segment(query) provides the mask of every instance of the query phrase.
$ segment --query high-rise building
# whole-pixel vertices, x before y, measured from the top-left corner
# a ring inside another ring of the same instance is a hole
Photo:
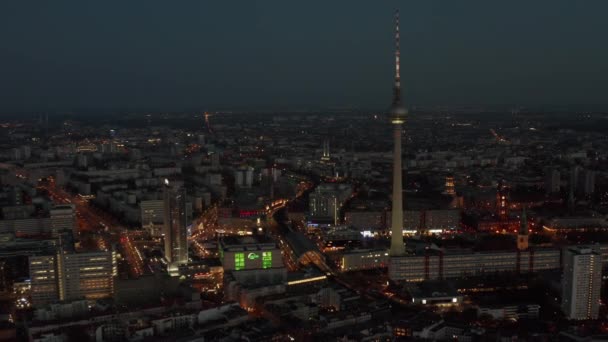
[[[399,24],[399,13],[397,9],[395,16],[395,69],[393,93],[393,101],[389,113],[393,129],[394,148],[393,153],[393,189],[392,200],[391,241],[390,256],[403,256],[405,253],[405,247],[403,239],[403,212],[402,165],[402,144],[401,139],[403,126],[408,110],[402,105],[401,96],[400,69]]]
[[[599,307],[602,272],[602,261],[601,254],[590,247],[580,246],[575,246],[567,249],[564,256],[563,268],[562,293],[562,309],[567,318],[576,320],[597,319],[599,311]]]
[[[188,263],[188,250],[187,231],[188,221],[186,193],[184,188],[180,186],[174,186],[166,179],[163,193],[164,207],[164,254],[169,264],[169,268],[170,274],[177,270],[177,266]]]

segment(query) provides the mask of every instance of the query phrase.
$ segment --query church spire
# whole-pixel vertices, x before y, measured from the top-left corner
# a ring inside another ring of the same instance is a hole
[[[528,242],[529,235],[527,215],[525,205],[522,210],[521,220],[520,224],[520,228],[517,239],[517,247],[519,251],[527,250],[529,247],[529,240]]]
[[[520,229],[519,234],[522,235],[528,235],[529,232],[528,227],[527,215],[526,211],[526,207],[524,206],[522,210],[522,212],[520,224]]]

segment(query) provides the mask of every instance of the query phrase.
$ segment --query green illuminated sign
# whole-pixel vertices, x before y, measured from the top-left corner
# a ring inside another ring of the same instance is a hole
[[[244,253],[235,253],[235,270],[237,270],[237,271],[245,268],[245,258]]]
[[[247,254],[246,258],[244,253],[234,253],[235,267],[236,272],[240,270],[245,269],[245,265],[246,259],[253,261],[262,258],[262,269],[272,268],[272,252],[268,251],[269,252],[262,252],[261,254],[252,252]]]
[[[262,268],[264,269],[273,267],[272,266],[272,252],[263,252],[262,255]]]

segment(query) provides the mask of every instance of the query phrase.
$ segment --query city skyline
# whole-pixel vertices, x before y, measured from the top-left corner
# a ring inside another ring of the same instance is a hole
[[[87,109],[14,110],[0,119],[0,340],[47,342],[121,341],[471,341],[591,341],[608,339],[608,142],[608,113],[551,105],[419,105],[428,96],[468,100],[467,91],[488,103],[514,95],[503,90],[517,83],[517,91],[539,101],[539,91],[567,100],[586,93],[585,107],[605,88],[593,84],[603,77],[603,64],[584,64],[597,72],[590,77],[574,60],[562,66],[552,64],[574,49],[569,39],[594,26],[594,21],[561,23],[566,7],[570,18],[589,6],[552,1],[555,6],[441,3],[374,5],[351,3],[344,16],[335,16],[335,2],[321,9],[292,4],[248,4],[241,7],[183,2],[162,13],[147,12],[130,2],[108,16],[114,6],[68,7],[63,21],[43,32],[35,30],[59,15],[56,8],[28,13],[37,25],[23,26],[24,34],[0,62],[15,88],[0,87],[0,108],[34,96],[48,105],[77,102],[91,106]],[[430,22],[452,29],[443,71],[429,72],[444,55],[414,48]],[[536,37],[544,30],[563,44],[525,69],[499,74],[536,57],[499,54],[479,63],[491,49],[513,40],[517,54],[545,51]],[[201,28],[218,30],[201,36],[210,48],[203,53],[190,45],[199,32],[197,9],[211,12]],[[30,60],[19,60],[16,47],[44,50],[35,64],[40,74],[26,72]],[[315,111],[315,97],[351,99],[348,106]],[[130,93],[130,105],[142,99],[152,110],[112,108],[118,99]],[[211,98],[221,102],[225,95],[232,105],[221,110],[189,102]],[[543,12],[545,27],[530,30],[524,19]],[[262,110],[250,101],[267,97],[281,110]],[[384,103],[374,110],[356,106],[383,98]],[[571,72],[581,78],[592,91],[563,76]],[[391,72],[384,75],[382,60],[389,50]],[[506,26],[505,14],[527,13]],[[191,110],[163,109],[161,105],[195,106]],[[534,84],[534,75],[548,71],[540,84]],[[295,110],[294,100],[301,98],[307,106]],[[458,18],[458,28],[440,18]],[[185,44],[200,54],[183,53]],[[216,65],[203,58],[215,53]],[[434,88],[437,77],[449,82]],[[337,64],[339,55],[354,57]],[[101,95],[106,108],[96,107]],[[308,12],[319,21],[306,21]],[[366,54],[352,55],[352,47]],[[473,69],[461,69],[463,60]],[[147,9],[169,8],[152,4]]]

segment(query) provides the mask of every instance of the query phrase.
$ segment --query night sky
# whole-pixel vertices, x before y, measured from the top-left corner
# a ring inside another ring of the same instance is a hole
[[[335,107],[386,108],[390,103],[392,79],[392,28],[394,7],[400,7],[402,26],[402,72],[405,100],[410,105],[504,104],[509,105],[608,105],[608,0],[542,0],[508,1],[468,0],[372,1],[368,0],[330,1],[245,0],[241,1],[125,1],[38,1],[2,0],[0,6],[0,111],[99,109],[137,109],[178,110],[192,108],[292,108]]]

